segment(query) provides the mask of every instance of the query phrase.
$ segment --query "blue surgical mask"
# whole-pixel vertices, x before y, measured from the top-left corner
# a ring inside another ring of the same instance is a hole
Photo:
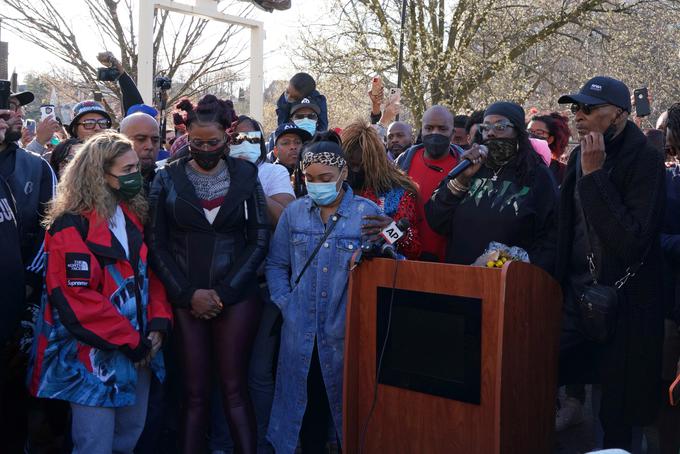
[[[326,206],[332,204],[337,198],[340,190],[336,187],[339,179],[334,182],[320,183],[311,183],[307,182],[306,186],[308,194],[317,205],[322,206]]]
[[[306,118],[303,118],[305,119],[298,120],[294,120],[294,122],[299,128],[304,130],[309,133],[313,136],[316,132],[317,121]]]
[[[261,149],[259,143],[251,144],[253,143],[244,142],[240,144],[235,144],[230,146],[229,156],[233,158],[241,158],[249,161],[255,164],[261,156]]]

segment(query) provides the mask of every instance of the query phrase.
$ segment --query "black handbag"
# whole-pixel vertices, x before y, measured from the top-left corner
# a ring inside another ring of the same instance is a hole
[[[618,292],[630,278],[634,277],[639,269],[643,265],[647,252],[643,256],[642,260],[635,267],[627,267],[625,275],[612,286],[600,284],[597,279],[594,252],[590,239],[589,225],[586,219],[586,237],[590,253],[586,256],[592,282],[586,286],[583,292],[578,299],[578,307],[582,332],[585,337],[593,342],[602,343],[608,342],[615,335],[618,314],[620,305]]]

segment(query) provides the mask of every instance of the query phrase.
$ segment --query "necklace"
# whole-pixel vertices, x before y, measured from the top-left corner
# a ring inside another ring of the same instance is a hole
[[[504,168],[507,164],[503,164],[498,170],[494,171],[492,168],[493,174],[491,181],[493,181],[494,182],[498,180],[498,177]]]

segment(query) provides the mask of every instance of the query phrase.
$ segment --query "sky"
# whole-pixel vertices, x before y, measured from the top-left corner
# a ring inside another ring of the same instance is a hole
[[[320,5],[330,0],[293,0],[290,10],[268,13],[257,8],[250,17],[263,22],[266,34],[264,46],[265,56],[265,86],[273,80],[288,79],[295,71],[287,50],[296,46],[299,27],[322,19]],[[48,71],[53,67],[63,67],[65,64],[39,47],[20,39],[4,28],[1,33],[0,40],[9,42],[9,71],[16,70],[19,75],[19,83],[23,82],[23,74],[34,71]],[[92,31],[84,27],[74,27],[79,44],[94,66],[99,66],[96,61],[96,54],[102,50],[99,39],[94,39]],[[54,0],[51,2],[59,7],[68,5],[68,10],[74,12],[73,21],[87,20],[88,15],[78,11],[87,11],[83,0]],[[136,2],[153,0],[132,0]],[[182,0],[183,4],[192,0]]]

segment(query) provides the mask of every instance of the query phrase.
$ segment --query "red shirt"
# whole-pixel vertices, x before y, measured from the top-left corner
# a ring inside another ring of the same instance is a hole
[[[426,220],[424,213],[424,205],[430,198],[435,190],[446,176],[458,163],[458,158],[448,153],[439,160],[430,160],[424,157],[424,147],[415,152],[408,174],[419,186],[420,196],[418,200],[417,207],[418,222],[417,227],[420,233],[423,254],[431,254],[437,256],[441,262],[444,258],[447,241],[446,237],[440,235],[432,230]]]

